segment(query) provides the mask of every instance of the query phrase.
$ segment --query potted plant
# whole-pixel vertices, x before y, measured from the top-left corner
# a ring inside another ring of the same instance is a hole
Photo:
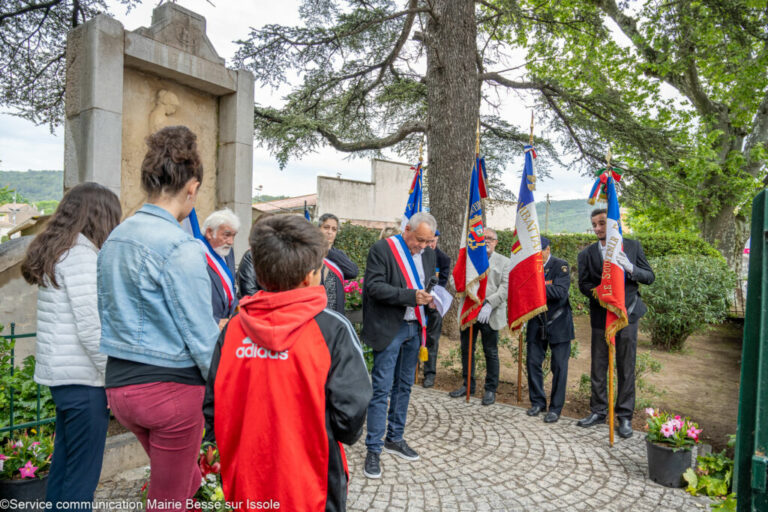
[[[652,481],[668,487],[683,487],[683,473],[692,466],[692,459],[691,448],[698,442],[701,429],[687,417],[683,417],[654,409],[650,408],[645,410],[648,415],[646,428],[647,432],[646,441],[649,477]]]
[[[53,436],[40,435],[32,436],[25,434],[4,440],[0,446],[0,495],[9,499],[15,498],[21,501],[33,502],[45,499],[48,472],[50,468],[54,445]]]
[[[362,323],[362,286],[364,277],[356,280],[345,280],[343,284],[345,295],[345,313],[350,322],[355,323]]]

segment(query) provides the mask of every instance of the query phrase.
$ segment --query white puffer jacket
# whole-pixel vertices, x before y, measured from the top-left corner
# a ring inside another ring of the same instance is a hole
[[[49,386],[72,385],[104,386],[104,376],[107,357],[99,352],[101,328],[97,304],[97,260],[98,248],[82,234],[78,234],[75,244],[61,256],[55,268],[58,289],[52,286],[40,286],[38,292],[36,363],[34,379],[37,383]]]

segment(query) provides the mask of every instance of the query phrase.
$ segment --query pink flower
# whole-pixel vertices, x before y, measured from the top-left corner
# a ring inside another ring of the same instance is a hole
[[[700,432],[701,434],[702,429],[697,429],[693,426],[692,426],[688,429],[687,434],[687,436],[695,441],[698,441],[698,436]]]
[[[18,448],[23,448],[23,444],[22,441],[18,441],[13,445]]]
[[[647,415],[652,416],[653,416],[655,411],[654,410],[653,408],[646,408],[645,411]]]
[[[5,460],[9,458],[6,455],[2,454],[0,454],[0,461],[4,461]]]
[[[674,428],[675,431],[681,430],[683,426],[683,423],[678,415],[673,419],[669,420],[669,424],[670,422]]]
[[[672,419],[662,425],[660,430],[661,430],[662,435],[667,438],[671,437],[674,433],[674,427],[672,423]]]
[[[19,469],[22,478],[35,478],[35,471],[39,468],[34,466],[33,466],[31,461],[27,461],[25,465]]]

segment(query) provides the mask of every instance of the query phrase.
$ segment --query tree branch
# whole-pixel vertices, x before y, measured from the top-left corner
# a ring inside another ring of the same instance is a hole
[[[540,90],[546,85],[536,82],[515,82],[504,77],[497,72],[486,72],[478,75],[479,80],[484,81],[491,81],[512,89],[533,89]]]
[[[413,133],[426,133],[426,126],[421,122],[407,122],[400,126],[395,132],[380,138],[372,138],[351,142],[342,141],[332,130],[319,124],[313,125],[313,130],[323,137],[334,149],[344,152],[353,152],[384,149],[400,142]],[[280,116],[263,109],[256,107],[255,112],[256,116],[273,123],[284,124],[286,120]]]
[[[33,11],[38,10],[45,9],[49,9],[61,3],[64,0],[50,0],[52,1],[36,4],[31,4],[25,7],[19,9],[13,12],[5,13],[0,13],[0,26],[3,24],[4,20],[9,19],[22,14]]]

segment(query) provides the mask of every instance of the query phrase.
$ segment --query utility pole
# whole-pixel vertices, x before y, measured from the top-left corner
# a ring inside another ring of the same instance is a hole
[[[545,233],[549,233],[549,225],[548,227],[549,219],[550,199],[550,195],[548,192],[546,195],[545,216],[545,227],[544,231]]]

